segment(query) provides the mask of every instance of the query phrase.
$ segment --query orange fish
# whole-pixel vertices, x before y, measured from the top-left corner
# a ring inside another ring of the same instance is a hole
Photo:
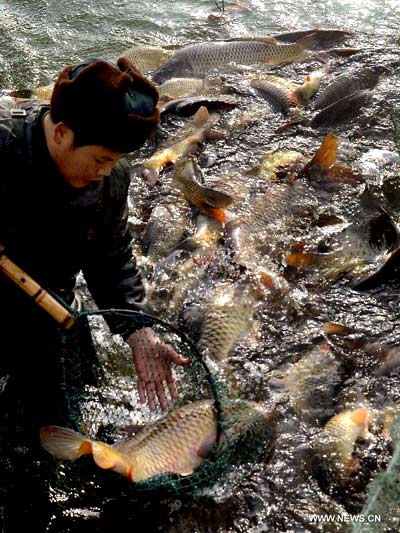
[[[233,198],[229,195],[225,193],[200,184],[195,177],[196,173],[200,171],[193,158],[189,156],[185,158],[181,158],[177,163],[175,167],[174,177],[174,181],[179,187],[187,200],[194,205],[200,210],[208,214],[221,223],[226,221],[226,212],[222,209],[228,206],[233,202]]]
[[[182,139],[170,145],[155,152],[149,159],[144,162],[144,167],[143,176],[150,185],[154,185],[158,181],[159,172],[163,167],[169,163],[175,163],[180,158],[196,148],[199,143],[204,140],[207,128],[209,126],[210,118],[207,108],[203,106],[198,109],[194,117],[192,124],[181,132]]]
[[[145,427],[132,437],[113,446],[89,438],[73,430],[57,426],[42,427],[40,431],[41,445],[58,459],[73,461],[84,455],[92,455],[95,462],[100,468],[113,470],[134,482],[144,480],[163,473],[174,473],[182,475],[190,475],[193,471],[207,456],[216,441],[217,429],[213,400],[202,400],[184,406],[171,412],[165,417]],[[234,422],[224,432],[220,439],[225,440],[240,430],[242,424],[251,423],[252,417],[259,417],[259,413],[267,415],[263,406],[254,402],[234,401],[226,401],[224,412]]]

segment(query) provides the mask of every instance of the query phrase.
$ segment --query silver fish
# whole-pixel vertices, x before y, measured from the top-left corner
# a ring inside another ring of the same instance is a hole
[[[154,73],[153,78],[154,83],[160,84],[173,77],[204,77],[212,69],[232,63],[244,65],[258,63],[276,64],[285,61],[293,61],[305,58],[306,49],[315,41],[312,34],[292,44],[275,44],[255,40],[237,41],[212,41],[186,46],[176,51],[171,58]]]

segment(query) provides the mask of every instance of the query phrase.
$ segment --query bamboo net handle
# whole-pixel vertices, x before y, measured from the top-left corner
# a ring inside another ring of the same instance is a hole
[[[0,255],[0,271],[4,272],[7,276],[23,290],[40,306],[56,320],[60,324],[67,330],[71,328],[75,321],[74,316],[61,304],[28,275],[4,255]]]

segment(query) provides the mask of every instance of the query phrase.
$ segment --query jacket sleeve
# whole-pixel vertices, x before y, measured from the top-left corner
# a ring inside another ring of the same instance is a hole
[[[128,226],[128,210],[127,199],[129,184],[129,170],[127,160],[121,160],[114,169],[110,177],[106,179],[103,184],[101,204],[96,223],[89,232],[87,254],[83,271],[88,288],[99,309],[121,309],[137,311],[146,311],[146,299],[141,277],[132,254],[131,243],[132,238]],[[104,316],[112,332],[121,334],[125,340],[131,333],[140,328],[149,324],[144,318],[136,315],[125,316],[121,314],[106,314]]]

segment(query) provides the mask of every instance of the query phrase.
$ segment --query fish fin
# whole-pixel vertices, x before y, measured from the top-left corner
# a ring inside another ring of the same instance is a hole
[[[260,281],[262,285],[271,290],[275,290],[277,288],[276,287],[273,276],[263,269],[260,273]]]
[[[193,119],[193,123],[195,127],[200,128],[204,126],[208,122],[209,118],[209,114],[208,110],[205,106],[201,106],[197,111],[194,116]]]
[[[327,134],[320,147],[308,165],[317,165],[324,170],[328,170],[331,165],[336,161],[338,144],[338,138],[331,132]]]
[[[355,409],[355,410],[351,412],[350,417],[353,423],[360,426],[362,425],[365,426],[368,420],[369,415],[369,411],[366,407],[362,407],[362,408]]]
[[[40,428],[40,439],[42,447],[59,459],[74,461],[75,460],[83,455],[92,453],[92,441],[91,441],[81,434],[71,429],[57,426],[49,426]]]
[[[193,146],[198,143],[201,139],[202,138],[198,135],[194,134],[186,138],[186,146],[187,146],[183,154],[183,156],[188,155],[192,149],[193,151]],[[175,163],[179,158],[180,160],[181,155],[179,155],[178,158],[171,158],[170,157],[169,162]]]
[[[280,126],[273,131],[276,133],[280,133],[285,131],[295,126],[301,125],[305,125],[306,123],[306,119],[302,118],[297,118],[295,115],[294,119]]]
[[[351,459],[350,459],[344,463],[343,468],[343,475],[346,479],[346,477],[350,477],[353,473],[357,471],[361,468],[361,464],[359,459],[355,457],[351,457]]]
[[[294,253],[286,255],[286,263],[290,266],[300,268],[308,268],[314,266],[319,266],[325,257],[326,253],[323,257],[322,254],[302,253]]]
[[[340,165],[334,165],[330,167],[328,175],[328,179],[337,182],[349,183],[360,182],[365,181],[361,174],[358,173],[351,169],[351,168]]]
[[[324,329],[325,333],[329,334],[342,335],[349,335],[355,331],[351,328],[345,325],[339,323],[331,322],[325,322],[324,325]]]
[[[220,191],[207,187],[202,187],[202,191],[204,194],[204,202],[212,207],[219,208],[225,208],[233,203],[233,199],[230,195]]]
[[[389,283],[395,279],[398,279],[400,270],[400,246],[390,254],[383,264],[373,273],[353,283],[352,284],[352,288],[356,290],[370,290]]]
[[[301,86],[288,93],[288,97],[291,103],[297,106],[299,105],[303,105],[306,103],[302,92],[302,86]]]
[[[278,40],[273,37],[268,36],[262,37],[248,37],[245,36],[241,37],[236,37],[223,40],[227,42],[244,41],[254,41],[272,44],[278,44]]]
[[[124,434],[129,438],[141,432],[146,426],[139,424],[128,424],[130,425],[119,426],[118,429],[118,433],[120,433]]]
[[[295,42],[295,44],[300,46],[304,48],[304,49],[308,49],[313,45],[319,40],[319,36],[318,31],[316,31],[299,39]]]
[[[269,36],[267,37],[255,37],[254,40],[261,42],[273,44],[278,44],[278,40],[273,37],[269,37]]]
[[[204,133],[206,139],[210,141],[214,141],[223,140],[227,138],[227,133],[223,131],[214,129],[209,129],[211,130],[206,130]]]
[[[182,476],[188,476],[192,474],[193,473],[193,469],[183,469],[181,470],[177,469],[177,470],[173,472],[176,473]]]
[[[94,441],[96,442],[92,442],[92,449],[93,459],[100,468],[106,469],[110,469],[131,479],[133,479],[132,465],[124,455],[114,448],[102,442]]]
[[[327,49],[327,53],[333,55],[341,57],[347,57],[355,54],[360,52],[362,50],[358,48],[353,48],[347,47],[345,48],[332,48],[328,50]]]
[[[227,218],[226,212],[223,209],[211,207],[204,203],[198,208],[205,212],[217,221],[217,222],[222,223],[226,222]]]
[[[212,433],[212,434],[207,437],[207,438],[201,445],[197,450],[197,455],[203,459],[207,457],[209,454],[216,441],[216,433]]]

